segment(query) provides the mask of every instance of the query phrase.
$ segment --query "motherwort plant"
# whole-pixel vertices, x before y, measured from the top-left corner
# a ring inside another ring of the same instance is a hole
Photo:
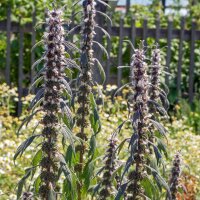
[[[95,151],[95,138],[101,127],[96,104],[93,91],[93,87],[96,86],[100,89],[94,79],[94,73],[99,69],[101,75],[104,83],[105,79],[105,73],[103,68],[99,60],[94,57],[94,45],[98,46],[107,54],[105,48],[99,43],[95,39],[95,29],[98,28],[108,35],[106,31],[97,25],[95,21],[95,17],[97,14],[101,14],[105,17],[107,15],[96,10],[95,8],[96,4],[96,0],[82,0],[82,15],[83,15],[81,24],[74,28],[69,32],[73,32],[77,27],[81,27],[81,33],[82,37],[81,44],[81,52],[80,61],[81,71],[77,83],[79,84],[77,94],[78,108],[76,114],[76,125],[80,128],[76,136],[81,139],[82,142],[76,146],[76,151],[78,155],[78,161],[75,165],[75,170],[77,173],[80,180],[77,187],[78,191],[78,200],[82,199],[82,195],[83,187],[87,188],[84,190],[88,190],[89,184],[83,185],[83,180],[85,183],[86,179],[90,182],[91,177],[89,177],[87,172],[89,165],[91,168],[91,163],[94,157]],[[107,5],[104,1],[99,0],[98,2]],[[92,175],[91,171],[89,174]],[[89,145],[87,144],[89,140]]]
[[[168,117],[166,110],[169,106],[169,103],[167,99],[167,92],[162,89],[161,86],[163,83],[161,81],[163,71],[161,63],[161,51],[158,47],[158,45],[156,45],[152,52],[151,58],[150,73],[149,80],[150,78],[149,95],[148,105],[149,107],[149,112],[151,115],[151,119],[155,121],[160,115],[164,117]],[[152,153],[152,149],[155,149],[151,144],[154,144],[156,142],[155,139],[154,130],[155,128],[153,124],[149,127],[150,132],[149,136],[149,140],[150,144],[149,144],[152,148],[150,148],[150,152]],[[165,90],[168,89],[165,85]],[[164,148],[163,150],[165,152],[166,152]]]
[[[147,69],[147,65],[145,62],[145,58],[144,51],[142,48],[136,50],[132,58],[131,69],[132,84],[132,88],[134,93],[129,99],[130,111],[134,114],[131,114],[131,121],[134,132],[133,136],[131,137],[130,148],[130,152],[132,161],[135,165],[135,169],[129,172],[128,179],[129,181],[127,189],[128,194],[127,197],[128,200],[141,198],[144,193],[143,187],[141,186],[141,182],[147,174],[145,165],[146,163],[146,158],[149,152],[148,145],[147,147],[148,141],[148,125],[147,120],[149,116],[148,113],[148,108],[147,104],[148,100],[148,86]]]
[[[58,190],[57,183],[61,171],[63,171],[69,181],[70,173],[64,159],[58,149],[59,145],[58,140],[60,134],[65,142],[67,138],[73,147],[74,137],[70,130],[70,125],[72,122],[72,118],[70,110],[68,106],[69,99],[71,95],[71,90],[68,82],[69,78],[65,76],[64,70],[71,68],[73,63],[76,64],[70,59],[65,57],[65,47],[68,49],[74,45],[64,39],[65,32],[62,25],[63,24],[62,15],[62,10],[54,9],[52,11],[48,11],[46,21],[46,30],[42,40],[39,44],[43,43],[45,51],[43,57],[34,63],[33,67],[37,66],[43,59],[44,63],[44,67],[40,70],[36,76],[36,80],[33,84],[35,87],[39,82],[43,85],[38,91],[30,106],[32,113],[26,118],[21,127],[26,123],[28,124],[36,113],[41,112],[42,119],[39,122],[35,128],[32,135],[24,142],[19,147],[15,155],[14,159],[23,154],[24,150],[32,143],[35,138],[40,138],[40,143],[37,145],[38,151],[32,161],[33,166],[27,170],[27,174],[23,177],[18,186],[18,198],[20,198],[24,181],[31,175],[33,179],[37,166],[41,169],[38,177],[35,182],[36,191],[38,191],[40,195],[40,199],[48,200],[51,199],[56,199]],[[35,131],[39,125],[42,126],[41,134],[36,135]]]
[[[116,182],[116,188],[117,190],[120,184],[120,177],[115,173],[118,165],[117,162],[117,140],[115,135],[114,133],[109,141],[108,149],[107,147],[105,158],[104,156],[104,165],[102,169],[102,175],[103,173],[102,179],[99,185],[101,189],[100,188],[99,195],[99,200],[103,200],[110,199],[115,193],[114,182]]]
[[[152,132],[158,131],[161,135],[165,135],[166,130],[157,120],[157,118],[152,116],[156,114],[154,108],[148,105],[152,102],[160,108],[158,103],[156,102],[159,94],[157,90],[151,91],[154,87],[158,89],[157,86],[159,82],[158,78],[159,70],[157,64],[157,58],[159,62],[159,60],[156,51],[152,54],[156,57],[152,58],[154,62],[154,67],[151,76],[151,80],[149,80],[148,71],[148,67],[145,56],[145,51],[142,44],[138,50],[133,48],[134,52],[130,68],[131,72],[131,83],[129,83],[132,93],[129,97],[128,100],[129,120],[132,125],[132,129],[133,133],[130,139],[126,139],[129,141],[129,147],[130,155],[125,165],[124,170],[122,177],[122,181],[125,180],[125,183],[121,185],[115,200],[120,199],[120,198],[126,190],[127,195],[126,196],[126,200],[136,200],[140,199],[149,198],[155,194],[148,194],[146,182],[150,179],[149,175],[153,175],[154,178],[160,189],[164,187],[168,192],[171,198],[169,188],[167,184],[164,179],[160,176],[155,165],[154,158],[153,156],[150,156],[150,147],[152,146],[154,150],[157,163],[161,157],[161,154],[157,145],[153,138],[155,134]],[[127,178],[124,178],[125,173],[129,172]]]
[[[179,182],[181,171],[181,156],[180,152],[177,152],[174,158],[173,162],[173,166],[171,172],[171,177],[169,182],[170,188],[172,199],[172,200],[176,200],[177,199],[176,196],[178,191],[178,187],[180,187]]]

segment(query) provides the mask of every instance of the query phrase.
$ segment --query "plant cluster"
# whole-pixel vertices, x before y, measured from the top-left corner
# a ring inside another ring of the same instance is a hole
[[[96,194],[98,200],[118,199],[134,200],[162,197],[162,188],[166,188],[168,200],[174,199],[176,185],[172,182],[177,183],[177,170],[173,172],[169,187],[165,180],[159,173],[159,166],[164,165],[162,151],[166,156],[166,148],[163,140],[166,136],[166,129],[160,122],[161,117],[167,117],[168,99],[166,86],[161,83],[161,52],[157,46],[152,50],[151,63],[148,63],[143,43],[136,50],[132,45],[134,53],[131,58],[130,73],[131,82],[118,89],[116,93],[122,90],[125,86],[129,86],[130,90],[127,101],[128,117],[116,130],[111,136],[104,158],[104,165],[99,172],[95,174],[96,166],[101,158],[96,147],[96,137],[101,130],[101,126],[97,104],[95,100],[96,91],[93,86],[98,87],[98,92],[102,94],[99,86],[94,79],[93,73],[97,66],[103,79],[106,79],[102,64],[93,56],[95,43],[106,53],[105,48],[94,39],[95,33],[95,28],[101,29],[108,36],[107,32],[96,24],[95,19],[97,13],[109,19],[107,15],[95,10],[96,1],[92,0],[83,0],[82,4],[83,10],[83,18],[81,24],[67,31],[67,37],[80,26],[82,35],[80,51],[74,43],[65,39],[64,21],[62,17],[64,11],[54,6],[53,11],[48,11],[45,24],[46,30],[42,40],[34,46],[44,44],[44,55],[32,65],[34,69],[43,60],[44,66],[39,71],[31,88],[40,85],[38,92],[32,101],[29,108],[31,112],[21,125],[20,130],[25,124],[27,125],[36,114],[41,113],[41,119],[34,129],[32,135],[18,147],[14,159],[22,155],[28,146],[37,139],[41,141],[37,145],[38,150],[32,161],[32,167],[28,168],[25,175],[18,184],[17,199],[21,198],[23,187],[28,176],[32,179],[37,176],[29,190],[23,193],[24,198],[30,198],[26,196],[35,190],[34,195],[43,200],[74,199],[82,200]],[[117,141],[117,136],[126,122],[131,123],[131,136],[122,141],[118,146]],[[128,142],[128,158],[125,164],[119,161],[117,155]],[[74,87],[71,80],[74,68],[79,69],[79,74]],[[80,54],[79,64],[72,60],[71,55],[77,50]],[[71,110],[74,100],[78,105],[75,109],[75,118]],[[64,173],[63,190],[58,183]],[[38,126],[42,130],[40,134],[34,134]],[[61,152],[61,143],[65,151],[66,157]],[[104,1],[97,0],[101,4],[108,6]],[[58,139],[62,135],[62,144]],[[76,135],[72,133],[77,131]],[[153,186],[155,182],[157,187]]]

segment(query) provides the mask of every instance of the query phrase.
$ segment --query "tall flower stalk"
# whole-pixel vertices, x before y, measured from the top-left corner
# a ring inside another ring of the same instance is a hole
[[[64,40],[65,32],[62,25],[64,22],[62,18],[62,10],[54,8],[53,10],[47,12],[46,25],[46,30],[42,39],[36,46],[39,44],[44,44],[45,51],[43,57],[34,63],[32,67],[36,67],[41,61],[44,61],[44,67],[37,73],[33,87],[39,83],[42,83],[42,86],[37,93],[30,106],[32,113],[25,119],[20,128],[26,123],[28,124],[36,113],[41,112],[42,118],[34,129],[33,135],[20,145],[15,155],[14,159],[23,154],[24,150],[37,138],[41,138],[41,143],[36,147],[39,149],[32,161],[33,167],[28,169],[27,173],[19,183],[18,192],[18,198],[20,197],[21,189],[25,181],[30,175],[34,176],[37,167],[40,166],[40,174],[36,181],[39,182],[39,190],[38,190],[41,200],[57,199],[58,193],[59,191],[57,186],[57,182],[61,171],[66,175],[67,180],[70,182],[70,170],[66,165],[65,160],[59,152],[59,145],[58,138],[60,134],[66,142],[67,139],[72,147],[75,139],[70,130],[70,126],[72,123],[72,119],[71,112],[68,106],[69,98],[71,95],[71,90],[68,82],[69,78],[65,75],[64,71],[74,66],[76,64],[71,59],[65,57],[65,47],[68,50],[76,48],[75,46],[69,42]],[[39,125],[43,127],[40,135],[34,135],[35,131]]]
[[[48,199],[48,192],[51,187],[54,191],[56,187],[56,181],[58,174],[58,161],[56,161],[57,153],[57,142],[58,132],[56,128],[59,120],[57,114],[60,108],[61,98],[61,93],[64,86],[63,81],[65,76],[64,71],[64,67],[62,63],[64,60],[65,47],[62,43],[64,40],[64,30],[61,24],[61,12],[55,10],[48,13],[48,17],[46,21],[47,25],[46,31],[44,40],[46,53],[45,58],[45,62],[46,70],[44,73],[44,99],[43,106],[44,116],[42,122],[44,127],[42,131],[43,141],[42,149],[43,153],[43,157],[40,163],[41,169],[41,178],[42,184],[40,187],[40,194],[43,199]]]
[[[93,159],[95,151],[95,146],[93,145],[95,138],[101,127],[99,118],[98,111],[93,92],[93,86],[98,85],[94,80],[94,71],[96,71],[96,67],[99,69],[103,79],[105,79],[105,73],[101,64],[94,56],[94,45],[98,45],[101,49],[107,53],[104,47],[96,41],[94,40],[95,36],[95,28],[99,28],[95,21],[95,17],[98,12],[95,8],[96,4],[95,0],[83,0],[82,5],[83,10],[82,11],[83,16],[81,26],[81,33],[82,37],[81,44],[81,50],[80,63],[81,71],[79,77],[79,85],[77,93],[78,108],[76,114],[76,125],[80,128],[76,136],[80,138],[82,142],[76,146],[76,151],[79,155],[79,159],[75,166],[75,170],[80,178],[79,183],[77,183],[78,196],[78,200],[81,200],[83,197],[83,183],[84,179],[91,179],[83,175],[85,170],[86,172],[89,164]],[[102,31],[106,32],[103,28]],[[87,144],[88,140],[90,145]]]
[[[131,142],[131,156],[135,165],[135,169],[130,172],[128,176],[129,182],[127,189],[127,200],[137,199],[141,198],[141,196],[144,192],[144,191],[140,183],[147,173],[145,168],[146,160],[146,156],[149,152],[147,144],[148,144],[148,135],[147,131],[148,123],[147,125],[148,109],[147,103],[148,101],[148,88],[147,69],[147,65],[145,62],[145,58],[144,51],[142,48],[136,50],[132,58],[131,69],[132,84],[131,87],[134,92],[133,96],[129,100],[132,111],[131,118],[130,118],[132,125],[133,129],[135,132],[132,137],[132,139],[135,139],[135,144]]]
[[[79,137],[84,141],[88,141],[88,137],[85,130],[88,126],[89,125],[88,121],[89,111],[89,94],[91,93],[92,79],[92,68],[94,64],[93,51],[93,40],[95,32],[94,31],[94,27],[95,23],[94,19],[95,15],[95,5],[93,0],[84,0],[83,3],[83,13],[84,17],[82,29],[82,36],[81,57],[81,66],[80,83],[79,90],[78,88],[79,94],[78,99],[79,107],[77,111],[77,126],[80,127],[80,132],[76,135]],[[84,144],[82,143],[78,149],[80,152],[80,158],[79,162],[80,166],[80,171],[82,171],[83,166],[83,162],[85,150]]]
[[[117,140],[113,134],[111,138],[109,141],[108,150],[107,148],[106,154],[104,158],[104,165],[102,173],[103,173],[101,184],[101,189],[99,192],[99,200],[103,200],[110,199],[114,193],[115,188],[113,183],[115,179],[117,183],[117,188],[115,189],[118,189],[120,180],[119,181],[119,176],[116,174],[113,178],[113,174],[117,167],[117,156],[116,158],[117,151],[116,153],[117,147]]]
[[[125,200],[137,200],[146,198],[150,198],[149,197],[146,191],[146,185],[143,183],[150,179],[149,175],[153,175],[154,178],[160,189],[163,187],[167,190],[169,197],[171,197],[169,188],[165,180],[162,178],[157,170],[156,163],[158,163],[162,157],[158,145],[162,146],[162,151],[164,149],[164,145],[159,141],[161,141],[157,136],[157,140],[154,140],[154,131],[160,133],[160,135],[165,136],[166,132],[165,128],[158,122],[158,117],[157,110],[165,114],[166,112],[164,108],[158,103],[158,97],[162,91],[159,86],[160,81],[159,78],[160,68],[159,61],[159,50],[154,50],[152,54],[152,67],[151,78],[149,78],[148,71],[149,68],[146,62],[144,46],[141,44],[139,49],[135,49],[129,41],[125,41],[130,43],[132,47],[134,52],[130,68],[131,72],[131,83],[124,86],[129,85],[131,89],[131,93],[129,96],[128,101],[129,119],[126,121],[130,121],[132,125],[132,129],[133,133],[131,137],[126,139],[129,141],[129,147],[130,155],[125,165],[123,174],[122,175],[122,182],[123,180],[127,181],[123,184],[121,186],[116,197],[117,200],[126,192]],[[154,151],[157,162],[154,161],[153,151],[150,151],[151,147]],[[125,87],[123,86],[117,90],[119,91]],[[128,172],[127,178],[124,175]],[[124,121],[122,125],[126,122]],[[150,185],[147,187],[151,187]]]
[[[176,196],[178,191],[179,183],[180,176],[181,172],[180,165],[181,167],[181,156],[180,152],[177,152],[175,156],[174,155],[173,166],[171,172],[171,177],[169,182],[170,188],[172,199],[172,200],[176,200],[177,199]]]
[[[161,58],[160,51],[156,46],[156,48],[152,50],[150,74],[150,85],[151,83],[149,90],[149,111],[152,115],[151,114],[151,119],[155,120],[156,118],[157,111],[155,105],[155,103],[159,101],[159,93],[158,89],[160,86],[160,82],[161,64]],[[152,143],[154,143],[155,138],[154,137],[154,126],[152,125],[148,128],[150,129],[149,140]],[[153,152],[153,147],[150,145],[152,148],[150,148],[150,153],[152,154]]]

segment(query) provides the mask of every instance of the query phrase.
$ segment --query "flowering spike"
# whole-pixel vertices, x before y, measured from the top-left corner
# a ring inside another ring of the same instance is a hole
[[[104,167],[102,181],[101,185],[101,189],[99,193],[99,200],[105,200],[111,197],[111,193],[113,193],[113,180],[111,180],[113,172],[116,170],[116,164],[117,166],[116,159],[116,151],[117,141],[115,138],[111,138],[109,141],[108,149],[107,149],[104,161]],[[115,178],[118,183],[119,183],[119,178],[116,174]]]
[[[65,52],[65,48],[63,44],[64,38],[64,30],[61,24],[61,20],[62,12],[54,8],[54,10],[48,12],[48,16],[46,20],[47,25],[46,30],[44,36],[45,50],[45,65],[44,80],[45,78],[44,87],[44,100],[43,104],[44,116],[42,121],[43,125],[42,135],[44,139],[42,148],[43,152],[43,157],[40,163],[41,169],[41,175],[40,175],[42,183],[40,187],[40,194],[43,199],[48,199],[49,191],[51,186],[55,191],[59,164],[56,160],[57,154],[57,140],[58,132],[56,128],[58,125],[58,118],[57,114],[60,110],[61,96],[62,89],[64,88],[63,82],[64,76],[64,67],[62,63],[65,58],[64,54]]]
[[[147,65],[145,62],[145,57],[143,48],[135,49],[135,53],[132,57],[131,70],[132,85],[132,89],[134,94],[130,97],[129,102],[132,115],[131,118],[132,126],[135,131],[134,135],[137,135],[136,145],[137,147],[133,147],[134,143],[130,143],[131,150],[131,154],[133,157],[132,165],[135,163],[135,169],[129,172],[128,178],[130,182],[129,183],[127,189],[127,200],[138,199],[142,197],[140,195],[144,193],[144,191],[141,185],[141,182],[146,175],[145,164],[146,164],[146,160],[145,156],[148,152],[147,140],[148,134],[147,136],[147,131],[148,123],[147,125],[148,112],[148,108],[147,104],[148,100],[148,83],[147,74],[146,69],[147,71]]]
[[[181,171],[180,167],[181,163],[181,156],[180,152],[177,152],[174,158],[173,162],[173,166],[171,172],[171,177],[169,182],[170,188],[172,199],[172,200],[176,200],[176,196],[178,189],[180,175]]]

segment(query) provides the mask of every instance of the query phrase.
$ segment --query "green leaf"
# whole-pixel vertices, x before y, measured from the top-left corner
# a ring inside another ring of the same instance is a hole
[[[106,75],[102,65],[101,64],[98,59],[95,59],[95,60],[97,63],[98,69],[99,69],[102,80],[102,84],[104,84],[106,79]]]
[[[14,156],[14,160],[16,160],[19,155],[22,156],[23,153],[29,145],[33,142],[35,138],[39,137],[41,135],[34,135],[30,137],[19,146]]]
[[[41,179],[39,175],[34,182],[34,187],[35,193],[38,193],[39,192],[39,188],[41,184]]]
[[[167,139],[166,135],[167,131],[164,127],[164,126],[160,124],[160,123],[151,119],[149,119],[157,130],[158,130],[161,135],[162,135]]]
[[[50,189],[49,192],[48,196],[48,200],[56,200],[57,199],[56,196],[56,192],[52,189]]]
[[[20,199],[22,193],[23,187],[27,178],[31,175],[31,173],[34,168],[33,167],[31,168],[26,169],[26,173],[22,179],[18,182],[17,196],[17,200]]]
[[[92,42],[96,44],[100,47],[100,48],[106,55],[107,59],[109,59],[109,56],[107,51],[104,46],[99,43],[100,42],[94,41]],[[96,58],[96,60],[97,60],[97,59]]]
[[[113,96],[113,98],[126,87],[132,83],[128,83],[122,86],[118,89],[116,91]]]
[[[33,84],[31,85],[29,89],[29,94],[30,92],[33,88],[33,87],[37,87],[38,85],[44,78],[45,77],[41,76],[39,78],[35,80]]]
[[[93,111],[90,115],[90,120],[91,126],[95,134],[95,135],[100,132],[101,128],[101,125],[99,117],[96,103],[94,97],[92,93],[90,93],[90,104],[92,108],[92,112]]]
[[[120,153],[124,145],[128,139],[124,139],[118,146],[117,148],[118,152],[118,155]]]
[[[42,158],[42,150],[40,149],[35,155],[32,161],[32,165],[34,166],[37,166],[40,162]]]
[[[90,140],[90,147],[88,155],[91,156],[93,156],[95,152],[96,146],[96,138],[94,134],[93,134]]]
[[[171,200],[171,194],[170,189],[168,185],[164,179],[165,178],[161,177],[157,171],[151,167],[147,165],[144,165],[149,169],[150,169],[155,180],[157,184],[160,189],[160,191],[162,187],[166,189],[170,200]]]
[[[61,132],[65,140],[67,140],[70,144],[73,150],[73,151],[75,155],[75,143],[74,145],[75,137],[73,135],[72,131],[66,126],[62,126],[64,127],[61,127]]]

